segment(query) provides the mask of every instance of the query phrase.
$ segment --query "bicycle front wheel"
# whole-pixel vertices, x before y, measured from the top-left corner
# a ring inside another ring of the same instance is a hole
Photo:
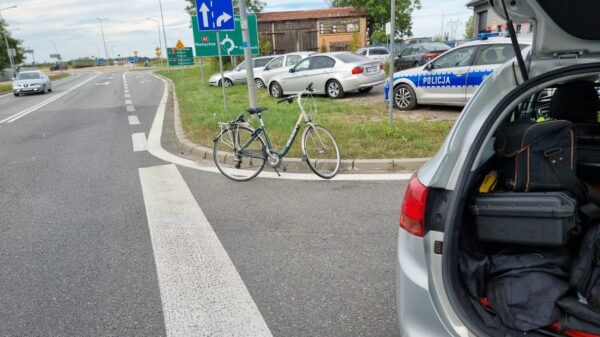
[[[312,125],[305,131],[302,146],[308,165],[313,172],[322,178],[327,179],[333,178],[339,171],[341,164],[340,151],[337,143],[332,134],[326,128],[316,125]]]
[[[260,137],[252,138],[253,131],[249,128],[240,126],[233,126],[222,132],[215,142],[213,150],[213,157],[215,164],[220,172],[228,178],[237,181],[247,181],[252,179],[258,175],[264,167],[265,163],[264,143]]]

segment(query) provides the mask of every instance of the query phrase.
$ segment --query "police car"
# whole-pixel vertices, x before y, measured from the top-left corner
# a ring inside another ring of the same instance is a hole
[[[490,39],[468,42],[450,50],[422,66],[397,72],[393,76],[394,93],[393,102],[396,108],[402,110],[410,110],[416,108],[417,104],[464,106],[484,80],[498,67],[515,56],[514,51],[509,38],[490,38]],[[385,100],[388,101],[389,85],[389,79],[385,89]],[[520,42],[522,48],[530,44],[530,42]]]

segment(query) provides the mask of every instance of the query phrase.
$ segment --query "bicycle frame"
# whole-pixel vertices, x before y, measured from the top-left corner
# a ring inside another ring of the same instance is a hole
[[[281,157],[285,157],[288,153],[299,132],[301,125],[303,122],[311,126],[313,125],[311,118],[306,113],[302,105],[302,95],[307,91],[305,90],[296,95],[298,104],[301,112],[297,121],[291,133],[285,146],[280,152],[274,151],[273,147],[260,112],[257,115],[260,122],[260,127],[255,130],[248,141],[244,145],[240,147],[240,151],[245,149],[254,141],[262,135],[266,144],[265,152],[269,155],[274,153]]]

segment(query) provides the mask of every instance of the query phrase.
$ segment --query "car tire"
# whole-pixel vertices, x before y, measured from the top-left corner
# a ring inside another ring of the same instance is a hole
[[[52,88],[50,88],[52,87],[48,88],[48,92],[52,92]]]
[[[258,89],[260,89],[265,88],[265,84],[260,78],[256,78],[255,80],[255,84]]]
[[[270,85],[269,92],[271,95],[272,96],[276,98],[279,98],[283,96],[283,91],[280,84],[278,82],[274,82]]]
[[[409,85],[405,84],[400,84],[394,88],[393,102],[395,107],[400,110],[411,110],[415,109],[417,105],[417,101],[415,93],[413,89]]]
[[[43,87],[43,91],[42,89],[41,93],[43,95],[47,93],[47,88],[45,84]]]
[[[226,78],[225,77],[224,82],[225,87],[232,87],[234,85],[232,81],[230,79]]]
[[[334,99],[338,99],[343,97],[345,93],[344,92],[342,85],[336,80],[331,80],[327,82],[326,87],[326,93],[330,98]]]
[[[19,97],[20,95],[21,94],[15,93],[13,93],[15,97]]]
[[[370,92],[373,88],[372,86],[370,87],[364,87],[359,89],[359,92],[362,93],[366,93]]]

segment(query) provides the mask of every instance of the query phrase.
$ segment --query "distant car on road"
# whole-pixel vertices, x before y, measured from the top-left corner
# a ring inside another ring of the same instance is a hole
[[[52,91],[52,85],[51,81],[48,76],[44,73],[35,69],[30,71],[23,71],[17,74],[12,84],[12,87],[14,96],[19,96],[23,94],[32,93],[40,93],[44,94]]]
[[[329,53],[317,54],[306,58],[290,69],[288,73],[282,74],[275,77],[268,83],[269,92],[274,97],[280,97],[284,95],[295,94],[303,90],[312,82],[315,94],[325,94],[334,99],[343,97],[346,92],[355,91],[368,92],[375,86],[385,83],[385,75],[382,62],[373,61],[363,56],[348,52],[331,52]]]
[[[384,62],[384,63],[389,59],[390,55],[390,54],[387,48],[383,47],[366,47],[368,48],[364,48],[358,49],[356,53],[360,55],[364,56],[372,60]]]
[[[221,74],[219,73],[212,75],[209,79],[209,85],[214,86],[221,86],[223,82],[226,87],[232,86],[235,84],[246,83],[246,62],[244,61],[235,68],[233,70],[224,72],[224,80],[221,79]],[[254,71],[257,71],[263,68],[263,67],[277,56],[266,56],[264,57],[257,57],[253,59]]]
[[[506,38],[491,39],[475,41],[466,43],[454,48],[422,66],[397,72],[393,76],[393,84],[394,88],[393,103],[396,108],[402,110],[410,110],[416,108],[417,104],[433,104],[457,106],[464,106],[487,77],[493,73],[495,69],[515,56],[510,39]],[[385,84],[385,99],[388,99],[389,82]],[[531,43],[525,41],[521,44],[522,48]]]
[[[296,65],[299,62],[309,56],[316,54],[315,52],[295,52],[276,57],[272,60],[262,69],[257,70],[255,73],[255,83],[258,88],[265,88],[267,83],[269,83],[273,77],[283,73],[287,73],[289,69]]]
[[[449,50],[449,46],[440,42],[429,42],[427,43],[422,43],[412,44],[402,51],[399,56],[395,59],[394,64],[395,70],[399,70],[417,67],[423,65],[429,61],[434,59],[441,54]]]

